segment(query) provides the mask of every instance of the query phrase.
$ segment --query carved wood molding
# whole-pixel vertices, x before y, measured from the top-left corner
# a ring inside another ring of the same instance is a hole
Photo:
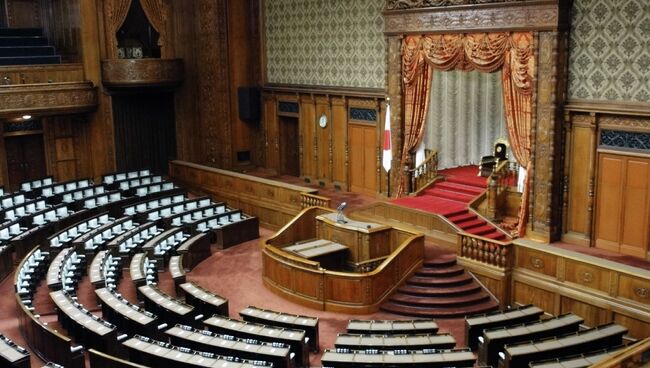
[[[36,113],[55,114],[85,112],[94,110],[98,105],[97,88],[89,81],[85,82],[73,82],[42,84],[16,85],[0,86],[0,116],[13,116],[23,114],[32,114]]]
[[[357,97],[367,97],[384,98],[386,95],[386,89],[364,88],[342,87],[307,85],[275,84],[266,84],[263,88],[263,92],[284,93],[303,93],[312,94],[331,95]]]
[[[589,100],[569,100],[565,106],[565,111],[596,113],[618,115],[645,116],[650,117],[650,106],[646,103],[635,103],[611,101]]]
[[[154,86],[176,86],[181,84],[184,74],[183,59],[155,59],[110,59],[102,60],[102,82],[105,86],[114,87],[131,87]]]
[[[458,5],[399,10],[385,10],[383,14],[385,19],[385,35],[392,35],[434,33],[474,32],[497,31],[548,30],[569,29],[568,7],[566,3],[558,4],[558,0],[542,0],[540,1],[515,1],[484,3],[472,2],[473,5]]]
[[[487,4],[486,3],[515,2],[524,0],[387,0],[386,7],[387,10],[405,9],[409,9],[431,7],[451,6],[460,5]]]

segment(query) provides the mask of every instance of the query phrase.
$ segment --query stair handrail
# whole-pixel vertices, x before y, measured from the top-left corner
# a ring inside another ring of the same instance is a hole
[[[617,353],[591,366],[597,368],[612,368],[626,366],[638,366],[634,363],[640,363],[642,355],[650,350],[650,337],[648,337]]]
[[[301,208],[308,208],[313,206],[317,206],[321,207],[330,208],[331,204],[331,200],[330,198],[313,194],[304,192],[300,192],[300,196]]]
[[[489,177],[488,180],[488,188],[486,193],[487,203],[487,217],[493,221],[499,218],[506,203],[504,194],[509,186],[510,180],[516,180],[517,170],[512,169],[509,160],[502,160],[497,166]]]
[[[499,241],[461,231],[457,233],[458,245],[457,255],[460,257],[487,264],[503,270],[508,270],[512,268],[514,261],[514,253],[512,245],[512,241]]]
[[[438,176],[438,150],[432,150],[423,162],[413,169],[409,170],[409,174],[411,183],[411,191],[416,193],[431,184]]]

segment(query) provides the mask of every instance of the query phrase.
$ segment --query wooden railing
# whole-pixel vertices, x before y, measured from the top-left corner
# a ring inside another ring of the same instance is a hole
[[[497,219],[503,211],[505,204],[507,188],[512,185],[516,185],[517,177],[517,172],[516,165],[511,165],[511,162],[506,160],[501,162],[495,169],[488,179],[488,187],[486,195],[487,199],[487,217],[491,220]]]
[[[631,367],[647,367],[647,360],[644,361],[644,355],[646,360],[649,351],[650,353],[650,336],[636,343],[620,352],[613,355],[591,366],[593,368],[608,368]]]
[[[416,193],[425,188],[438,177],[438,151],[432,151],[422,163],[410,171],[411,191]]]
[[[377,311],[380,304],[422,264],[424,249],[424,235],[395,227],[389,228],[392,252],[387,256],[368,260],[366,265],[371,266],[372,271],[359,273],[330,271],[322,268],[319,262],[303,258],[282,249],[298,241],[317,237],[318,227],[323,225],[318,223],[316,216],[333,213],[331,209],[312,207],[304,210],[277,233],[264,242],[264,247],[262,251],[264,284],[272,291],[292,301],[312,308],[331,311],[360,314],[365,314]]]
[[[330,208],[331,203],[331,199],[326,197],[304,192],[300,192],[301,200],[301,204],[302,208],[306,208],[316,206],[321,207]]]
[[[513,251],[511,242],[503,242],[463,232],[458,232],[458,255],[461,257],[487,264],[502,269],[508,269],[512,267],[513,263]]]

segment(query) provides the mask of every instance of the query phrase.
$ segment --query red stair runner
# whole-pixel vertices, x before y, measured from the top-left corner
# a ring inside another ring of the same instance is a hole
[[[498,229],[468,210],[468,204],[486,189],[487,182],[486,178],[477,176],[478,166],[465,166],[457,168],[442,170],[438,172],[445,177],[445,181],[440,181],[423,191],[416,197],[409,197],[393,200],[392,203],[403,206],[442,215],[464,231],[468,233],[496,240],[504,240],[508,237],[504,232]]]
[[[498,309],[498,304],[487,291],[482,288],[463,268],[457,265],[455,256],[444,256],[437,259],[425,261],[423,267],[392,295],[387,302],[380,306],[382,310],[395,314],[427,318],[462,317],[467,315],[492,311]]]

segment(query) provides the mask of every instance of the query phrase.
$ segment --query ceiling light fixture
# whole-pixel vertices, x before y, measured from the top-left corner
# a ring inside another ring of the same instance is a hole
[[[28,120],[32,118],[32,116],[30,115],[23,115],[22,118],[24,120]]]

